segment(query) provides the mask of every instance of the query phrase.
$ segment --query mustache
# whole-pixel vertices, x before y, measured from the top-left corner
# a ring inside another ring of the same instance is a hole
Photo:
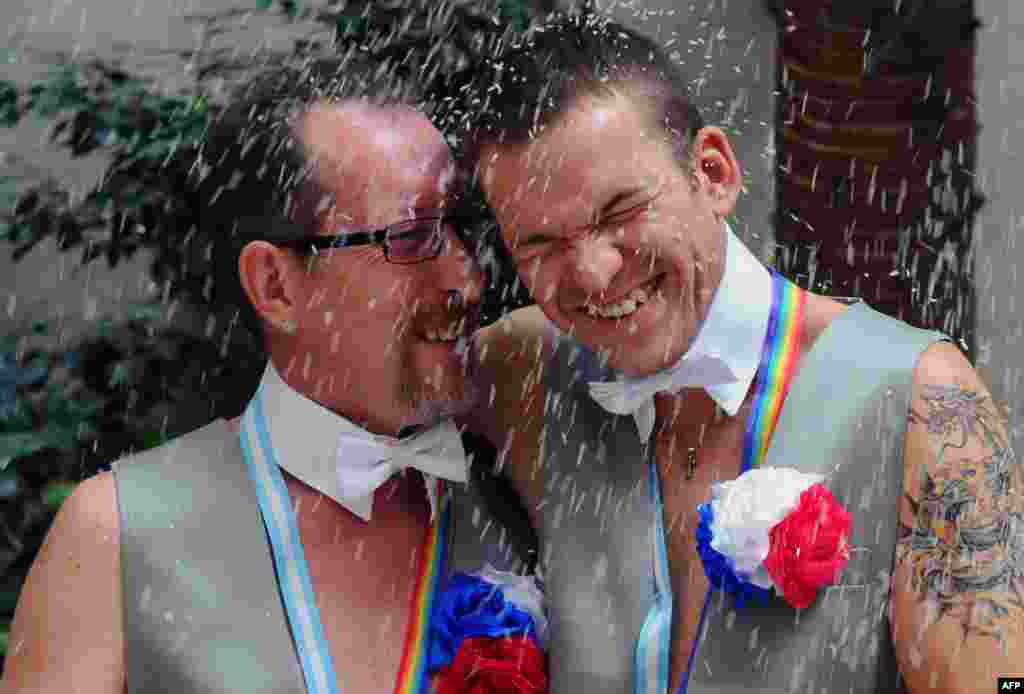
[[[443,306],[434,311],[423,310],[423,321],[430,325],[436,322],[446,325],[450,325],[464,320],[467,326],[477,326],[482,316],[482,307],[480,301],[468,299],[462,292],[452,290],[448,292]]]

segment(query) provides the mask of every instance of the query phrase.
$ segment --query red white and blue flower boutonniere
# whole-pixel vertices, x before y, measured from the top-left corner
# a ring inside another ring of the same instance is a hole
[[[547,665],[545,651],[547,626],[542,589],[536,577],[503,572],[488,566],[475,574],[457,573],[450,577],[444,590],[438,595],[434,607],[429,631],[428,671],[435,674],[435,694],[546,694],[548,690]]]
[[[813,604],[820,586],[835,583],[849,559],[849,539],[852,523],[851,515],[822,483],[823,476],[802,473],[792,468],[765,467],[750,469],[735,480],[713,485],[711,502],[698,505],[700,520],[697,530],[697,544],[706,574],[713,586],[735,595],[737,606],[766,600],[774,589],[794,608],[805,608]]]

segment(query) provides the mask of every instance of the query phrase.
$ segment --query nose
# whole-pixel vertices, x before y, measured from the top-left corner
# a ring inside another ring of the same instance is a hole
[[[623,258],[620,250],[608,236],[603,234],[590,234],[572,243],[568,266],[578,287],[589,294],[595,294],[603,292],[608,288],[623,265]]]
[[[469,252],[464,244],[453,231],[449,230],[447,242],[444,249],[435,262],[440,278],[441,289],[447,292],[458,291],[462,296],[462,300],[469,305],[480,304],[485,280],[484,274],[475,257]]]

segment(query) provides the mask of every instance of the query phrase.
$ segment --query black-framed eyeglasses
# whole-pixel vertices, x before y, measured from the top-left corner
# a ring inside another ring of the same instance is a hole
[[[457,238],[471,251],[470,236],[466,231],[473,219],[460,215],[447,215],[406,220],[380,229],[273,241],[275,245],[296,250],[311,250],[322,251],[364,245],[378,244],[383,246],[386,260],[398,264],[412,264],[434,259],[447,249],[450,239],[447,230],[452,230]]]

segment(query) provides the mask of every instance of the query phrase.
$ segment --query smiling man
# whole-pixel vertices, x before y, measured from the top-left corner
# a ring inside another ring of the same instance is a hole
[[[434,588],[431,579],[450,538],[450,568],[479,568],[485,560],[500,567],[501,556],[480,545],[480,532],[460,514],[481,513],[457,489],[458,509],[440,491],[441,480],[466,481],[466,460],[452,416],[466,412],[473,400],[464,343],[475,326],[482,278],[451,210],[453,164],[447,144],[428,118],[405,103],[358,91],[362,73],[351,60],[345,68],[333,62],[259,81],[212,126],[196,167],[192,193],[202,233],[215,242],[222,271],[217,288],[262,334],[269,358],[260,386],[239,420],[219,420],[155,449],[131,457],[81,484],[63,507],[27,579],[15,616],[3,687],[5,692],[274,692],[363,692],[422,691],[426,623],[419,608]]]
[[[556,18],[504,53],[487,79],[489,101],[468,149],[519,273],[538,306],[520,310],[480,335],[479,345],[497,416],[488,435],[505,441],[505,470],[526,500],[541,537],[552,619],[552,679],[555,690],[574,682],[580,690],[711,693],[746,691],[894,692],[902,679],[909,691],[965,692],[994,687],[998,675],[1012,674],[1024,655],[1022,476],[1008,440],[1006,422],[967,360],[944,336],[912,328],[858,303],[848,305],[799,289],[760,264],[726,224],[741,188],[742,173],[725,133],[703,123],[678,69],[653,42],[597,15]],[[697,543],[698,505],[710,500],[717,485],[756,468],[786,467],[819,477],[852,514],[852,529],[835,551],[850,558],[845,573],[806,604],[781,583],[766,604],[741,605],[711,588]]]

